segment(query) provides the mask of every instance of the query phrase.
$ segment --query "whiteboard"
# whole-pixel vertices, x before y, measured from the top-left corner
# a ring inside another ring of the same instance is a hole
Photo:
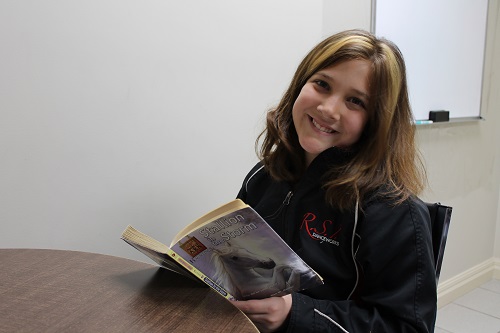
[[[483,69],[486,33],[486,25],[488,0],[373,0],[372,9],[372,30],[378,37],[385,37],[398,45],[406,61],[410,100],[416,120],[427,119],[430,110],[446,110],[450,112],[450,118],[480,118],[480,110]]]

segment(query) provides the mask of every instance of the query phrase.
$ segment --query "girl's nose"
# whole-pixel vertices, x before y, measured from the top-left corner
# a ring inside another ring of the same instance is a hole
[[[323,100],[318,106],[318,111],[322,113],[325,117],[331,118],[337,120],[340,118],[342,105],[341,100],[337,97],[333,96]]]

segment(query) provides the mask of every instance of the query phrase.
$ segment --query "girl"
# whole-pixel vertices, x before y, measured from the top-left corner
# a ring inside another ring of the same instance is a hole
[[[415,129],[409,103],[404,60],[395,44],[364,31],[350,30],[329,37],[314,48],[302,61],[279,105],[268,113],[267,126],[261,135],[260,161],[247,175],[238,196],[255,209],[306,262],[324,278],[325,285],[282,297],[233,302],[264,332],[280,330],[291,332],[433,332],[436,312],[436,285],[429,214],[425,205],[416,197],[423,189],[426,182],[425,171],[417,153],[414,140]]]

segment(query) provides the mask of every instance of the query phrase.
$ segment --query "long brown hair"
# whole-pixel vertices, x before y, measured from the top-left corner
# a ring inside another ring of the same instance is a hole
[[[349,30],[334,35],[324,40],[311,50],[299,65],[291,82],[278,105],[267,113],[266,127],[256,140],[256,148],[263,163],[274,179],[295,182],[301,177],[307,167],[304,152],[300,145],[292,118],[292,107],[302,88],[314,73],[344,61],[355,59],[363,59],[371,62],[370,87],[370,100],[367,108],[368,120],[360,139],[351,149],[355,154],[347,163],[336,167],[329,172],[324,184],[328,202],[342,209],[352,208],[356,200],[362,200],[369,193],[377,189],[384,188],[383,194],[395,198],[397,202],[402,202],[413,194],[419,194],[426,186],[426,176],[425,169],[415,144],[415,127],[409,102],[405,66],[402,54],[392,42],[375,36],[363,30]]]

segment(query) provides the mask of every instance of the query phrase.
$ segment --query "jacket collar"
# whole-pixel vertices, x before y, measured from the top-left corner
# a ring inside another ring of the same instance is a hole
[[[332,147],[320,153],[311,163],[306,171],[306,175],[316,176],[315,177],[324,175],[331,167],[338,166],[346,163],[352,159],[355,154],[354,152],[345,150],[337,147]]]

